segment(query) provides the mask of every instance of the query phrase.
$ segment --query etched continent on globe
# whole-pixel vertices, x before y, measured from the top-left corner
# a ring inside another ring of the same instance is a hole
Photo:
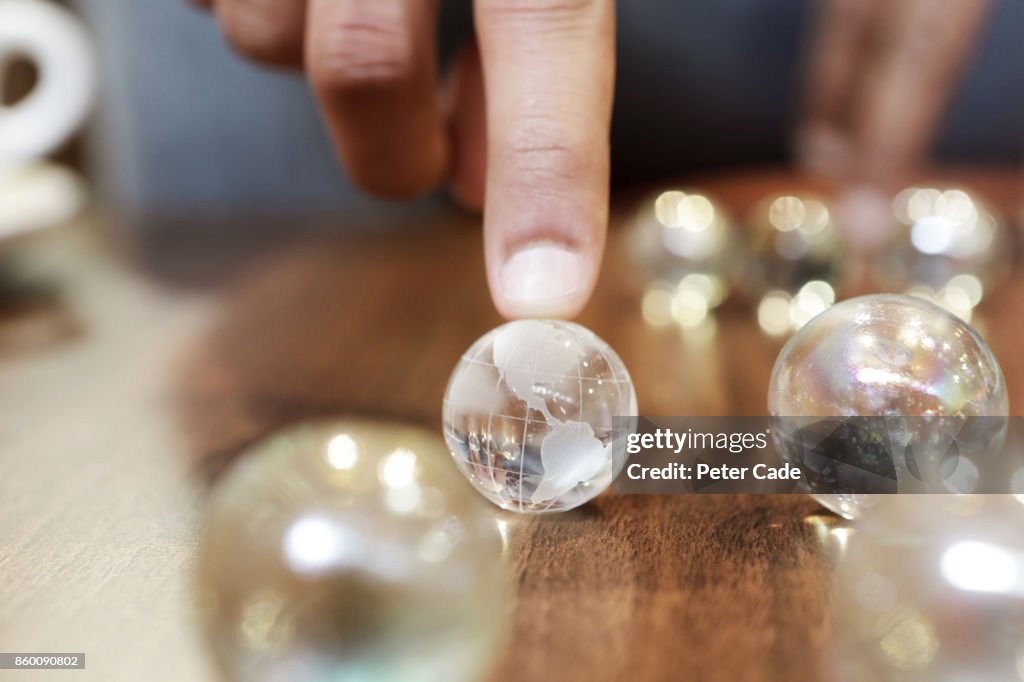
[[[612,450],[617,428],[612,418],[634,416],[638,408],[631,379],[621,360],[606,343],[581,325],[555,320],[521,320],[502,325],[482,337],[462,356],[449,381],[443,408],[444,434],[457,465],[476,488],[495,504],[510,510],[525,512],[565,511],[586,502],[608,487],[623,465]]]

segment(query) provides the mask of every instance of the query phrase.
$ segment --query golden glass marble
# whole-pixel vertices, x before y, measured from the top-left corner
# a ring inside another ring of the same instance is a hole
[[[923,460],[940,461],[951,437],[962,429],[962,418],[979,417],[1002,418],[1002,429],[997,422],[977,433],[971,432],[972,441],[959,443],[965,461],[975,453],[996,452],[1002,443],[1008,406],[1005,382],[998,363],[981,337],[962,319],[933,304],[915,297],[899,295],[870,295],[844,301],[817,315],[787,342],[776,361],[769,383],[768,410],[773,419],[773,437],[781,455],[789,461],[800,460],[806,429],[824,417],[886,417],[890,420],[869,422],[869,427],[881,429],[898,476],[907,472],[908,452]],[[861,508],[871,503],[871,498],[856,494],[816,495],[816,499],[846,517],[856,516]],[[865,461],[878,455],[868,447],[879,443],[878,433],[851,434],[848,440],[858,439]]]
[[[307,423],[270,437],[242,455],[211,494],[198,560],[199,604],[216,662],[229,679],[252,681],[405,680],[476,680],[487,666],[499,634],[505,606],[502,549],[495,519],[460,477],[438,436],[421,429],[392,423],[344,420]]]

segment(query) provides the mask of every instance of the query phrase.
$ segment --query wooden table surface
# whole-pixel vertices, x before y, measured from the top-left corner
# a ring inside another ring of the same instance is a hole
[[[212,680],[190,607],[190,573],[204,494],[219,470],[242,448],[286,423],[327,414],[374,415],[420,423],[440,432],[440,402],[449,373],[460,353],[499,321],[485,290],[478,223],[443,206],[427,205],[414,210],[322,221],[357,228],[350,233],[305,228],[270,236],[258,229],[201,230],[184,221],[144,239],[114,239],[98,217],[17,245],[0,256],[0,472],[0,651],[85,651],[85,673],[1,671],[0,679]],[[827,594],[838,522],[803,496],[604,496],[580,510],[547,518],[501,514],[516,585],[508,632],[491,678],[495,680],[669,680],[795,682],[829,679],[831,629]],[[622,230],[613,229],[598,290],[580,320],[615,347],[633,374],[642,414],[667,415],[764,415],[768,375],[782,341],[761,335],[749,309],[729,304],[712,324],[695,331],[648,327],[640,313],[640,288],[626,256]],[[1012,413],[1024,407],[1024,273],[1017,271],[1009,284],[983,302],[978,321],[1008,377]],[[803,188],[807,183],[779,172],[694,180],[740,213],[767,192]],[[945,180],[963,180],[1005,213],[1019,218],[1024,195],[1019,174],[948,171]]]

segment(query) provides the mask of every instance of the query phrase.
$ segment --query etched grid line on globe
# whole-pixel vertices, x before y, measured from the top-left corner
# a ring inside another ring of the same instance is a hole
[[[484,435],[488,442],[485,446],[488,465],[488,469],[493,472],[493,467],[494,455],[492,448],[495,444],[492,434],[492,422],[495,410],[491,409],[488,414],[487,429]],[[505,381],[505,373],[495,364],[491,362],[491,367],[495,370],[498,376],[494,389],[494,400],[491,405],[496,405],[501,398],[500,389],[502,382]],[[518,338],[510,356],[514,357],[522,345],[523,339]],[[528,412],[527,412],[524,432],[528,425]],[[521,490],[522,482],[521,484],[522,476],[520,473],[519,485]],[[493,358],[493,344],[490,349],[492,360]],[[503,466],[500,472],[507,473]],[[521,450],[520,456],[521,460],[524,454]]]
[[[529,403],[526,399],[521,397],[520,399],[526,402],[525,410],[526,416],[520,450],[520,474],[518,482],[519,506],[521,512],[524,508],[523,497],[523,482],[526,456],[526,442],[530,419],[529,415],[531,410]],[[531,378],[536,376],[540,358],[541,350],[543,347],[543,340],[549,330],[545,325],[539,342],[536,345],[537,347],[531,372]]]

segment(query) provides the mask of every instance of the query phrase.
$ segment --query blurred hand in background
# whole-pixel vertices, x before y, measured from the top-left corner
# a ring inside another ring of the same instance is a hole
[[[829,0],[822,4],[809,62],[805,113],[796,149],[799,162],[809,171],[835,178],[848,187],[839,205],[854,244],[870,249],[880,246],[890,223],[890,198],[895,189],[909,181],[928,151],[991,8],[987,0],[944,2],[929,0]]]

